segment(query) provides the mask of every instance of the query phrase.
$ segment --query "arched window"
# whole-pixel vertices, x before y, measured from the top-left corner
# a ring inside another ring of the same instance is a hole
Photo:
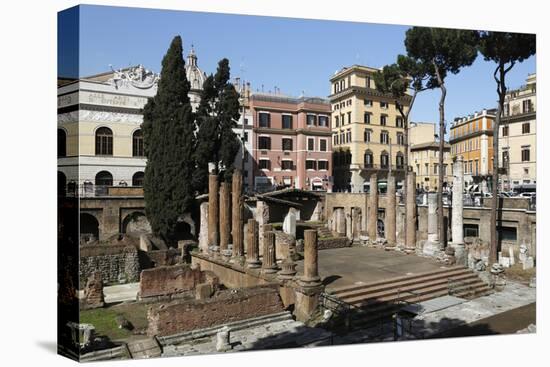
[[[113,135],[112,130],[106,127],[102,127],[96,130],[95,141],[96,147],[95,151],[96,155],[113,155]]]
[[[95,179],[95,185],[98,186],[112,186],[113,184],[113,177],[111,173],[107,171],[102,171],[98,173],[97,172]]]
[[[66,155],[66,132],[62,129],[58,129],[57,134],[58,153],[58,157],[65,157]]]
[[[373,155],[372,151],[368,150],[366,150],[364,156],[364,164],[366,168],[372,168],[373,164]]]
[[[132,148],[133,156],[136,157],[143,157],[144,155],[143,135],[141,129],[137,130],[133,133],[133,141]]]
[[[132,186],[136,186],[141,187],[143,186],[144,178],[144,172],[140,171],[139,171],[135,173],[132,178]]]
[[[385,151],[383,151],[380,156],[380,162],[381,168],[388,168],[389,166],[389,156],[387,152]]]

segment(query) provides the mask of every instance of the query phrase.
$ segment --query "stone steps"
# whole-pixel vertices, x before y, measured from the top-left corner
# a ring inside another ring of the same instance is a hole
[[[459,279],[464,276],[472,276],[473,274],[467,269],[459,269],[444,273],[444,278],[441,274],[427,275],[419,277],[415,277],[411,279],[401,280],[393,282],[387,282],[385,281],[381,284],[358,286],[347,289],[337,289],[332,294],[342,299],[368,295],[368,294],[382,292],[388,290],[394,290],[398,288],[405,288],[434,280],[444,280],[448,281],[449,278],[455,279]]]
[[[397,301],[408,295],[420,295],[441,290],[446,290],[448,293],[448,278],[441,278],[430,281],[426,281],[419,284],[415,284],[408,286],[385,290],[380,292],[358,294],[351,297],[342,299],[346,302],[360,307],[373,302],[384,302]],[[467,283],[474,283],[482,281],[473,274],[465,274],[452,279],[460,280]]]
[[[401,309],[407,304],[417,303],[444,296],[449,295],[449,281],[452,281],[453,296],[461,298],[473,298],[489,294],[491,290],[474,272],[462,266],[452,266],[438,270],[386,279],[382,281],[337,288],[331,294],[352,306],[351,313],[351,325],[354,329],[374,326],[390,320],[392,315]]]
[[[442,274],[447,274],[456,271],[464,272],[465,271],[469,271],[468,269],[462,266],[451,266],[449,267],[445,267],[439,270],[432,271],[413,274],[390,278],[379,281],[365,283],[349,286],[336,288],[331,291],[331,294],[339,297],[341,294],[367,288],[376,288],[382,286],[392,286],[401,282],[405,282],[409,281],[418,280],[422,278],[434,276],[438,276]]]

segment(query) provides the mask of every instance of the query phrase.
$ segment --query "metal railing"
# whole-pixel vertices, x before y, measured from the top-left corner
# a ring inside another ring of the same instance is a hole
[[[58,196],[63,197],[97,197],[120,196],[143,196],[143,186],[135,186],[121,185],[117,186],[109,185],[96,185],[92,183],[88,183],[78,184],[70,182],[63,188],[63,187],[58,188]]]

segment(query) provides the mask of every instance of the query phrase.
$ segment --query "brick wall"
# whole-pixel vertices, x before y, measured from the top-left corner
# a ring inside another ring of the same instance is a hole
[[[151,307],[148,312],[148,324],[147,335],[152,336],[157,335],[162,336],[171,335],[191,330],[209,327],[231,322],[275,313],[283,311],[283,306],[277,288],[272,286],[262,286],[256,287],[227,290],[220,292],[213,298],[201,300],[183,301],[175,301],[174,303]]]
[[[84,246],[80,247],[80,264],[79,269],[80,289],[84,286],[88,278],[95,272],[100,272],[105,285],[113,284],[137,282],[139,279],[140,266],[139,264],[138,251],[134,246],[118,245],[94,245],[92,246]]]
[[[186,292],[194,289],[197,284],[202,283],[206,281],[206,274],[197,268],[193,268],[188,264],[182,264],[171,266],[164,266],[143,270],[140,279],[140,298],[163,296]]]

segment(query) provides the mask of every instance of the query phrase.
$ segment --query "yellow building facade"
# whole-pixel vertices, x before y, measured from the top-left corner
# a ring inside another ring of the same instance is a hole
[[[478,189],[484,192],[490,191],[490,183],[493,170],[493,126],[495,119],[495,110],[488,110],[484,110],[465,117],[456,118],[452,124],[450,130],[450,135],[451,153],[452,157],[459,156],[463,156],[464,168],[464,175],[465,185]]]
[[[330,78],[331,92],[329,96],[331,107],[333,150],[334,154],[333,163],[334,190],[341,191],[362,192],[368,189],[368,178],[373,173],[377,173],[378,177],[384,179],[390,171],[397,175],[398,181],[403,179],[405,170],[404,161],[406,134],[403,118],[395,104],[395,99],[388,95],[384,95],[377,90],[373,78],[373,74],[377,73],[380,69],[358,65],[354,65],[342,69]],[[404,97],[399,103],[404,106],[405,112],[411,98]]]

